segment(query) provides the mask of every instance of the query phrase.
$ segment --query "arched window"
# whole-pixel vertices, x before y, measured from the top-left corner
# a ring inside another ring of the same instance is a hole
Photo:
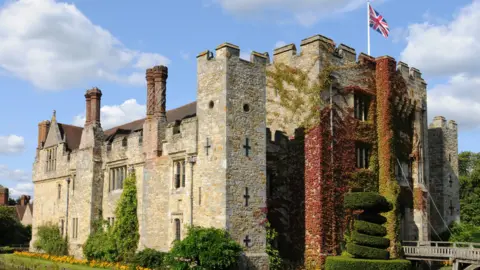
[[[181,236],[181,226],[180,219],[175,219],[175,240],[180,240]]]

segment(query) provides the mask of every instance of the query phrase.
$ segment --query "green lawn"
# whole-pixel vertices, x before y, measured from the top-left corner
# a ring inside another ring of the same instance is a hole
[[[0,261],[5,262],[7,265],[24,266],[31,269],[35,269],[39,268],[44,269],[58,269],[79,270],[83,270],[100,269],[102,268],[94,268],[86,266],[60,263],[57,263],[41,259],[24,257],[12,254],[0,254]]]

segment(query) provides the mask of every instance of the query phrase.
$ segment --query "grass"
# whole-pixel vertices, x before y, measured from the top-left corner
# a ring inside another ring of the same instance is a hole
[[[102,268],[94,268],[82,265],[77,265],[53,262],[41,259],[35,258],[31,258],[19,256],[12,254],[0,254],[0,261],[5,262],[7,265],[24,266],[31,269],[35,269],[40,267],[44,270],[47,266],[49,270],[50,269],[58,269],[79,270],[83,270],[100,269]]]

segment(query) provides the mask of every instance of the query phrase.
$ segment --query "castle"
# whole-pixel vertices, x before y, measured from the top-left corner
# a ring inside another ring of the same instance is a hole
[[[299,54],[294,43],[274,50],[272,64],[267,53],[252,52],[250,61],[241,59],[239,47],[228,43],[217,46],[215,55],[208,50],[197,55],[197,101],[172,110],[166,111],[166,98],[168,69],[162,65],[146,70],[147,94],[146,118],[106,130],[102,129],[100,115],[102,91],[94,87],[86,92],[86,121],[83,127],[58,123],[54,114],[50,121],[42,121],[38,126],[38,146],[33,169],[34,197],[33,244],[38,226],[50,222],[58,223],[63,235],[68,235],[70,254],[82,257],[81,247],[91,232],[93,221],[100,218],[115,223],[114,209],[122,191],[122,183],[127,174],[134,171],[137,181],[139,232],[139,249],[150,248],[167,251],[174,240],[184,238],[187,225],[224,228],[245,248],[244,265],[250,265],[257,269],[267,269],[266,228],[261,225],[264,213],[280,235],[276,243],[283,257],[293,260],[316,260],[320,256],[333,253],[342,233],[341,218],[330,212],[338,208],[346,184],[331,183],[324,166],[351,168],[350,174],[364,174],[378,182],[398,187],[397,192],[400,240],[430,240],[433,231],[440,233],[448,223],[459,219],[457,125],[438,116],[427,126],[426,84],[419,71],[389,57],[374,58],[362,53],[357,58],[355,50],[342,44],[337,47],[331,39],[317,35],[301,41]],[[330,91],[330,101],[341,108],[351,108],[351,125],[370,136],[350,137],[331,143],[336,127],[325,121],[305,133],[296,121],[285,122],[293,113],[280,107],[278,91],[268,83],[267,73],[280,63],[307,72],[312,82],[320,75],[324,64],[319,56],[324,56],[336,65],[353,64],[352,70],[340,70],[331,75],[334,82]],[[388,140],[396,137],[399,147]]]

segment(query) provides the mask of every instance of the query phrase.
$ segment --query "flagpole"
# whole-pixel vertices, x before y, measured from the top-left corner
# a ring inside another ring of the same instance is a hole
[[[368,55],[370,55],[370,0],[367,0],[367,28],[368,44]]]

